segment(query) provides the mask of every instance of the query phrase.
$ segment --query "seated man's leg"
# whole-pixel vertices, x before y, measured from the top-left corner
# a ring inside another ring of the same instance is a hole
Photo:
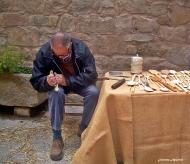
[[[78,94],[84,97],[84,110],[83,112],[81,124],[79,125],[81,132],[85,130],[87,127],[91,119],[93,114],[98,100],[99,94],[99,90],[95,85],[91,85],[81,90],[76,92]]]
[[[61,132],[61,127],[63,120],[64,116],[64,112],[65,96],[64,90],[63,88],[59,88],[59,91],[57,91],[53,90],[49,92],[48,103],[49,113],[51,121],[51,123],[53,134],[53,142],[51,150],[51,152],[50,156],[52,160],[61,160],[63,156],[63,146],[64,146],[62,137]]]

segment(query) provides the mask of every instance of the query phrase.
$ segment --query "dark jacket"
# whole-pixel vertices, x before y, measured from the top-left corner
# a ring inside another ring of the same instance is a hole
[[[97,75],[94,58],[89,49],[83,42],[77,39],[72,38],[72,58],[74,69],[76,74],[72,76],[69,76],[67,80],[69,84],[69,86],[64,87],[64,88],[67,93],[70,91],[75,91],[83,88],[95,83],[97,79]],[[49,75],[51,69],[52,71],[59,74],[63,74],[64,76],[64,72],[61,69],[60,65],[61,63],[59,59],[54,55],[51,49],[50,44],[48,41],[47,43],[43,45],[39,51],[33,64],[32,79],[31,77],[30,81],[32,85],[36,90],[40,92],[44,92],[49,91],[54,88],[47,83],[47,75]]]

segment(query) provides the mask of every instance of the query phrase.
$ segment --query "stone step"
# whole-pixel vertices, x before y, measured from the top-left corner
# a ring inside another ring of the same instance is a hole
[[[29,117],[32,116],[32,108],[28,107],[14,107],[14,114],[20,116],[25,116]]]
[[[83,111],[83,106],[65,106],[65,113],[71,115],[82,115]]]
[[[38,108],[22,107],[14,107],[14,114],[18,116],[30,117],[34,115],[38,111],[38,113],[43,109],[40,109],[40,106],[39,109],[39,111]],[[83,111],[83,106],[75,105],[76,106],[71,106],[65,105],[65,113],[68,115],[82,115]],[[43,111],[44,110],[48,110],[46,109],[44,109],[48,107],[44,107]]]

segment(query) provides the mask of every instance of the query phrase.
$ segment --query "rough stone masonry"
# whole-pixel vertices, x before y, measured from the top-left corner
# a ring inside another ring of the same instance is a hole
[[[100,74],[110,70],[130,70],[130,57],[137,53],[144,58],[144,69],[173,69],[180,70],[189,68],[190,62],[190,0],[37,0],[33,1],[29,0],[0,0],[0,49],[8,45],[17,47],[26,57],[26,65],[31,65],[37,51],[42,44],[47,41],[52,34],[61,29],[85,41],[91,49],[96,59],[98,70]]]

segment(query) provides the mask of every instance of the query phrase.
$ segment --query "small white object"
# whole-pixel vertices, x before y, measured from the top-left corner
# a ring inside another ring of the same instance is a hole
[[[130,86],[138,85],[138,83],[134,81],[129,81],[128,80],[127,85]]]
[[[173,84],[175,84],[180,87],[183,91],[188,92],[188,90],[182,86],[180,81],[178,80],[172,80]]]
[[[57,93],[59,90],[59,88],[58,84],[57,84],[54,89]]]
[[[153,92],[155,91],[151,88],[147,86],[144,86],[144,90],[148,92]]]
[[[127,85],[130,86],[138,85],[138,82],[135,82],[135,79],[137,75],[135,74],[133,75],[131,80],[127,82]]]
[[[143,84],[142,80],[141,83],[142,87],[143,85],[144,91],[149,92],[154,92],[154,90],[150,87],[149,87],[144,84]]]
[[[169,74],[170,73],[175,75],[176,73],[176,71],[174,70],[169,70]]]

